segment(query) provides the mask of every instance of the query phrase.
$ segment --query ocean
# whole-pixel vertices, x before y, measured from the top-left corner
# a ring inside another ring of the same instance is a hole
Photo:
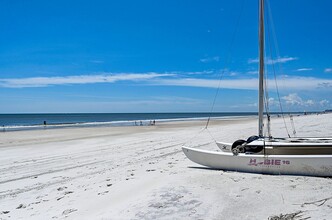
[[[96,126],[120,126],[143,125],[149,125],[151,122],[156,121],[156,123],[179,120],[198,120],[207,119],[208,117],[215,118],[244,117],[254,116],[258,113],[250,113],[245,113],[82,113],[42,114],[0,114],[0,126],[3,131],[23,130],[32,129],[59,128],[64,127],[73,127]]]

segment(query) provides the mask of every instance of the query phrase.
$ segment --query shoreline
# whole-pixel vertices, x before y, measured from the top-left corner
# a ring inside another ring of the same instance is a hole
[[[176,120],[172,121],[157,122],[155,126],[98,126],[76,127],[69,127],[38,129],[33,129],[13,131],[0,132],[0,150],[2,147],[17,146],[24,145],[33,141],[33,143],[40,143],[44,141],[44,139],[49,139],[52,135],[52,141],[63,141],[79,139],[108,136],[125,136],[129,134],[135,134],[153,132],[158,131],[162,132],[165,130],[176,130],[182,128],[188,128],[196,130],[197,133],[206,126],[207,120]],[[214,119],[209,122],[209,126],[226,126],[230,124],[240,124],[244,122],[256,121],[256,117],[244,117],[242,118],[230,118]],[[70,134],[70,137],[66,137]]]
[[[101,127],[107,128],[108,127],[120,127],[143,126],[154,126],[155,123],[160,124],[176,122],[180,122],[201,121],[207,121],[209,117],[199,117],[195,118],[180,118],[158,119],[132,120],[126,121],[121,121],[99,122],[93,122],[71,123],[60,123],[46,124],[24,125],[16,125],[8,126],[2,125],[0,132],[11,132],[15,131],[34,130],[57,129],[78,128]],[[231,116],[211,117],[210,116],[211,120],[237,120],[249,118],[258,118],[254,115],[246,115],[244,116]]]
[[[211,121],[218,120],[256,118],[258,117],[257,113],[252,112],[234,113],[224,112],[226,113],[129,113],[132,115],[152,115],[155,117],[149,118],[146,117],[133,119],[133,118],[127,120],[123,119],[120,120],[116,119],[108,121],[101,120],[100,116],[107,115],[121,115],[126,113],[98,113],[96,114],[92,113],[80,114],[81,113],[70,114],[0,114],[0,116],[4,116],[11,115],[15,116],[19,115],[21,116],[32,115],[40,117],[44,115],[52,115],[60,118],[57,119],[59,122],[45,120],[45,118],[40,118],[38,123],[28,123],[24,120],[34,120],[32,119],[20,119],[24,121],[16,121],[19,119],[12,119],[17,122],[8,122],[11,120],[6,118],[5,123],[0,117],[0,132],[7,132],[27,130],[36,130],[53,129],[72,128],[95,127],[116,127],[139,126],[151,126],[157,123],[177,122],[196,121],[207,121],[210,117]],[[98,121],[91,120],[83,122],[73,121],[77,115],[83,115],[91,117],[97,115]],[[291,113],[283,113],[284,117],[288,117],[289,115],[296,116],[318,114],[327,114],[331,112],[317,112],[305,113],[293,112]],[[281,117],[281,113],[274,112],[269,115],[273,118]],[[168,115],[177,115],[179,114],[183,116],[189,114],[191,117],[165,117]],[[61,116],[65,117],[62,123],[61,120]],[[164,115],[163,117],[159,117],[159,114]],[[203,116],[196,116],[198,115],[205,115]],[[69,119],[69,121],[65,121]]]

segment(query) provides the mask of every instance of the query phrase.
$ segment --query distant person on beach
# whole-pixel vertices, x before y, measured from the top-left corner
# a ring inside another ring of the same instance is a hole
[[[140,126],[144,125],[143,124],[141,120],[140,122]]]
[[[45,127],[47,124],[47,122],[45,121],[43,123]]]

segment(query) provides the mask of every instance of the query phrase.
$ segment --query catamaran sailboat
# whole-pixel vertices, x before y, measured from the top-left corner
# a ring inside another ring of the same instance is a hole
[[[263,132],[264,128],[264,92],[265,88],[264,77],[264,40],[265,36],[264,29],[264,0],[259,0],[259,95],[258,118],[258,135],[249,137],[247,140],[237,140],[233,143],[216,142],[222,152],[202,150],[183,146],[183,151],[188,158],[194,162],[212,168],[233,171],[272,174],[305,175],[310,176],[332,176],[332,138],[274,138],[269,135],[265,137]],[[268,124],[270,123],[268,116]]]

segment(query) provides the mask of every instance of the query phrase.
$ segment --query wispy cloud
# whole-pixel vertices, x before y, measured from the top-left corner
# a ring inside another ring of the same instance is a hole
[[[195,87],[212,88],[218,88],[220,83],[219,80],[213,79],[208,79],[188,78],[185,78],[181,79],[160,79],[152,81],[153,82],[160,85],[175,86]],[[221,85],[222,88],[237,89],[256,89],[257,85],[257,79],[248,79],[244,80],[238,79],[240,80],[222,80]]]
[[[217,73],[214,71],[210,70],[206,70],[204,71],[195,71],[191,72],[175,71],[167,72],[164,74],[168,74],[182,76],[180,75],[184,76],[197,75],[211,75]]]
[[[248,71],[247,74],[254,75],[258,75],[260,73],[256,70],[254,71]]]
[[[258,81],[257,76],[255,76],[248,78],[236,78],[238,77],[225,78],[220,81],[219,76],[216,71],[188,72],[177,72],[173,72],[157,73],[158,72],[136,73],[108,73],[92,75],[63,76],[53,77],[41,77],[19,78],[10,78],[0,79],[0,87],[15,88],[42,87],[61,85],[95,84],[98,83],[115,83],[119,81],[129,81],[136,84],[152,85],[171,86],[196,87],[209,88],[217,88],[219,87],[228,89],[251,90],[257,90]],[[312,90],[321,89],[328,90],[332,89],[332,79],[326,79],[310,77],[288,76],[284,76],[283,80],[280,80],[279,84],[279,88],[283,90]],[[268,89],[274,90],[273,86],[276,83],[272,80],[267,80],[267,84],[272,86]],[[229,75],[225,74],[223,75],[231,76],[236,75],[236,72],[229,72]],[[206,78],[205,74],[210,74],[209,78]]]
[[[209,79],[187,78],[179,78],[175,79],[171,78],[158,78],[160,79],[151,80],[151,83],[154,83],[162,85],[177,86],[197,87],[214,88],[218,88],[220,84],[221,88],[229,89],[252,90],[257,90],[258,80],[257,78],[241,79],[225,79],[221,81],[214,79]],[[279,88],[286,90],[305,90],[328,89],[332,88],[332,80],[328,79],[324,79],[309,77],[287,77],[279,83]],[[267,84],[270,85],[272,90],[276,88],[273,87],[275,84],[274,80],[267,80]],[[331,85],[330,87],[325,85]]]
[[[308,71],[314,70],[311,68],[300,68],[295,71],[299,72]]]
[[[108,101],[105,103],[109,103],[113,105],[121,105],[126,106],[130,105],[134,106],[143,105],[166,105],[164,106],[175,104],[182,104],[189,105],[198,104],[202,104],[202,100],[189,98],[185,97],[171,96],[167,96],[165,97],[152,97],[145,99],[137,99],[115,100]]]
[[[265,63],[269,65],[279,63],[285,63],[291,61],[299,59],[296,57],[280,57],[276,59],[266,58],[265,59]],[[248,62],[250,64],[254,63],[258,63],[259,61],[259,59],[257,58],[253,59],[249,59]]]
[[[59,85],[82,84],[105,83],[113,83],[119,81],[139,81],[174,75],[172,74],[148,73],[124,73],[120,74],[114,74],[92,75],[66,76],[62,77],[40,77],[22,78],[4,79],[0,79],[0,87],[20,88],[33,87],[45,87],[55,85]]]
[[[105,62],[101,60],[100,60],[91,60],[89,61],[90,63],[101,64]]]
[[[327,68],[323,71],[327,73],[328,73],[332,72],[332,68]]]
[[[213,57],[208,57],[200,59],[200,62],[204,63],[215,62],[219,62],[220,58],[219,56],[215,56]]]

